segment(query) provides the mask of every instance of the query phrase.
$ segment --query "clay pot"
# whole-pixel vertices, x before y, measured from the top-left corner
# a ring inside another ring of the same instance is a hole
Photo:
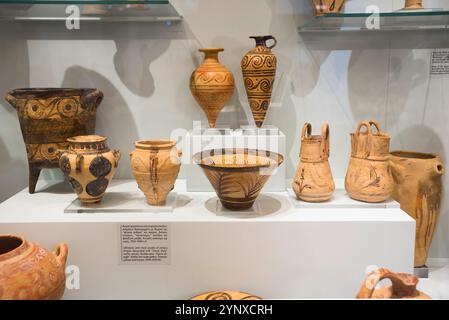
[[[132,172],[138,184],[139,188],[145,195],[149,205],[161,206],[165,205],[167,196],[173,189],[180,170],[182,152],[176,149],[176,141],[166,140],[156,140],[154,141],[139,141],[135,143],[136,149],[130,153]]]
[[[422,0],[406,0],[404,9],[409,10],[423,9]]]
[[[416,220],[415,259],[414,267],[421,267],[425,265],[430,247],[436,227],[440,211],[442,184],[441,177],[444,172],[444,167],[440,157],[434,154],[423,153],[408,151],[395,151],[391,153],[390,160],[391,171],[394,182],[394,188],[392,194],[393,199],[399,202],[403,210]]]
[[[314,10],[315,15],[318,16],[324,15],[330,13],[337,13],[341,12],[343,6],[346,0],[312,0],[313,4]]]
[[[269,35],[270,36],[255,36],[249,37],[256,41],[256,47],[245,55],[242,60],[241,65],[244,82],[251,110],[257,127],[261,127],[265,119],[271,100],[273,86],[275,79],[277,64],[277,60],[275,55],[270,51],[276,46],[277,42],[273,36]],[[266,43],[269,39],[274,41],[272,46],[267,46]]]
[[[108,146],[106,137],[94,135],[88,136],[78,136],[67,139],[69,146],[65,152],[62,152],[59,160],[59,165],[65,176],[74,190],[78,195],[80,202],[84,205],[95,204],[101,202],[106,190],[116,171],[120,158],[120,154],[119,150],[111,151]]]
[[[250,294],[243,292],[226,290],[224,291],[209,292],[201,294],[190,299],[191,300],[263,300],[260,297]]]
[[[21,237],[12,235],[0,235],[0,300],[29,300],[60,299],[63,295],[65,288],[65,266],[68,253],[67,245],[63,243],[58,244],[54,252],[50,252],[37,244],[32,243]]]
[[[198,49],[205,54],[205,59],[202,65],[192,73],[190,80],[190,89],[194,97],[205,113],[207,117],[210,127],[214,129],[219,113],[232,96],[234,91],[235,85],[233,74],[219,62],[218,53],[225,50],[222,48],[211,48],[207,49]]]
[[[42,168],[59,168],[57,150],[66,149],[68,145],[67,138],[80,135],[93,134],[95,130],[96,111],[103,98],[103,93],[96,89],[79,89],[33,88],[31,89],[18,89],[7,93],[5,99],[17,109],[23,137],[26,146],[29,168],[29,192],[33,194]]]
[[[366,279],[356,297],[358,299],[431,299],[430,297],[416,289],[416,287],[419,281],[415,275],[403,273],[394,273],[387,269],[378,269],[370,274]],[[376,288],[377,284],[384,279],[389,279],[393,285],[377,289]]]
[[[273,152],[267,151],[244,149],[218,149],[216,150],[208,150],[195,154],[193,159],[203,170],[215,191],[223,206],[228,209],[237,211],[248,209],[253,205],[261,190],[277,167],[281,165],[283,161],[283,156]]]
[[[361,201],[374,203],[379,202],[383,202],[389,198],[393,190],[393,181],[391,176],[388,158],[389,158],[389,149],[390,137],[388,134],[381,132],[379,124],[374,121],[364,121],[359,124],[355,133],[351,133],[351,140],[352,148],[351,157],[345,179],[345,188],[351,198]],[[377,129],[377,133],[373,133],[371,129],[372,125]],[[362,132],[363,127],[366,131]]]
[[[311,135],[312,129],[311,124],[306,123],[303,128],[301,136],[301,141],[300,162],[296,171],[295,177],[293,181],[292,187],[299,200],[310,202],[322,202],[330,199],[335,189],[335,186],[328,160],[330,148],[329,125],[326,123],[322,125],[321,135]]]

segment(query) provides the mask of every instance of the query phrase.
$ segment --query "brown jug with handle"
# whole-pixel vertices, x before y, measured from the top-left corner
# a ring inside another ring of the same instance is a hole
[[[302,129],[301,140],[300,162],[296,171],[295,177],[293,181],[292,187],[298,199],[309,202],[322,202],[330,199],[335,189],[335,185],[333,179],[331,170],[328,162],[330,147],[329,125],[324,123],[321,130],[321,135],[312,135],[312,127],[310,123],[306,123]]]
[[[360,122],[355,133],[351,133],[351,144],[352,146],[351,157],[345,179],[345,188],[350,197],[357,200],[372,203],[383,202],[389,198],[393,190],[393,182],[389,165],[389,152],[390,136],[381,131],[379,124],[375,121],[364,121]],[[376,128],[377,133],[372,131],[372,127]]]

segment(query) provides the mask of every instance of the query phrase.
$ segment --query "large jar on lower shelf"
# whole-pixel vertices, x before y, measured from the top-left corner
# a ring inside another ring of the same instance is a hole
[[[65,266],[68,253],[67,245],[63,243],[58,244],[54,252],[49,251],[37,244],[31,242],[21,237],[13,235],[0,235],[0,300],[49,300],[60,299],[63,295],[65,288]]]

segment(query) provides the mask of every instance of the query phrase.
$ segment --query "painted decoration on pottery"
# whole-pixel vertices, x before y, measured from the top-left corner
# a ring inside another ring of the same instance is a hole
[[[441,196],[442,190],[442,176],[444,172],[444,167],[440,157],[434,154],[414,152],[412,151],[392,151],[390,158],[390,163],[394,186],[392,197],[400,203],[402,209],[410,215],[416,222],[415,255],[414,267],[421,267],[425,265],[437,224],[440,211]]]
[[[315,15],[318,16],[324,15],[330,13],[340,13],[346,0],[312,0]]]
[[[299,200],[310,202],[322,202],[330,199],[335,189],[335,186],[328,160],[330,148],[329,125],[326,123],[322,125],[321,135],[312,135],[312,124],[306,123],[303,128],[301,136],[301,141],[300,162],[296,171],[296,174],[292,184],[292,187]]]
[[[382,202],[390,198],[393,188],[393,181],[391,175],[389,163],[389,152],[390,136],[380,130],[379,124],[374,121],[364,121],[359,124],[355,133],[351,133],[351,144],[352,146],[351,157],[345,179],[345,188],[351,198],[361,201],[374,203],[378,202]],[[377,132],[372,132],[372,127],[376,128]]]
[[[167,196],[173,189],[180,170],[182,152],[176,149],[176,141],[166,140],[156,140],[152,141],[137,141],[135,144],[136,149],[130,153],[132,172],[138,184],[139,188],[145,195],[149,205],[160,206],[165,205]]]
[[[51,300],[60,299],[63,295],[65,288],[65,266],[68,253],[67,245],[63,243],[58,244],[54,252],[50,252],[44,248],[21,237],[13,235],[0,235],[0,300]]]
[[[106,137],[94,135],[82,136],[73,137],[68,139],[69,145],[68,149],[62,152],[59,161],[60,168],[69,182],[73,189],[77,193],[79,201],[84,205],[91,205],[101,202],[106,190],[116,171],[120,158],[120,154],[119,150],[111,151],[108,146]]]
[[[240,149],[218,149],[214,150],[208,150],[195,154],[193,159],[203,170],[215,191],[223,206],[228,209],[237,211],[247,209],[253,206],[256,199],[269,178],[283,161],[283,156],[273,152],[262,150]]]
[[[33,194],[42,168],[57,168],[59,164],[57,150],[66,149],[68,145],[67,139],[73,136],[93,134],[95,130],[96,111],[103,98],[103,93],[96,89],[73,89],[41,88],[31,88],[29,89],[16,89],[6,94],[6,100],[17,109],[19,119],[23,137],[26,146],[29,168],[29,192]]]
[[[219,62],[218,53],[225,50],[222,48],[211,48],[207,49],[198,49],[205,54],[205,59],[202,65],[192,73],[190,80],[190,89],[194,97],[205,113],[211,128],[215,127],[218,116],[220,112],[233,95],[235,87],[235,83],[233,75],[230,71]]]
[[[209,292],[201,294],[190,299],[191,300],[261,300],[263,299],[259,297],[254,295],[239,291],[223,290],[225,291],[221,291]]]
[[[422,0],[406,0],[405,3],[404,9],[407,10],[412,10],[423,9]]]
[[[369,274],[362,285],[362,286],[356,297],[358,299],[432,299],[424,293],[417,290],[417,285],[419,280],[414,274],[400,273],[394,273],[387,269],[378,269]],[[390,279],[392,285],[386,286],[378,289],[377,286],[381,281],[386,279]]]
[[[271,100],[272,92],[276,74],[277,63],[277,59],[271,50],[276,46],[277,42],[273,36],[269,35],[270,36],[255,36],[249,37],[256,41],[256,45],[254,49],[248,52],[242,59],[241,65],[244,83],[253,117],[257,127],[261,127],[263,125]],[[275,41],[271,46],[267,46],[267,41],[271,40]]]

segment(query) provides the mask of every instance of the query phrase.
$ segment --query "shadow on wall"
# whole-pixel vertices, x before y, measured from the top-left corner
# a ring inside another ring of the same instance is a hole
[[[97,88],[104,93],[104,98],[97,112],[96,132],[101,135],[108,137],[108,144],[111,149],[120,149],[122,155],[116,175],[117,178],[132,178],[131,174],[130,163],[128,154],[134,149],[134,142],[139,139],[135,123],[128,105],[123,97],[110,81],[100,74],[94,71],[78,66],[73,66],[66,70],[65,76],[62,85],[64,87],[74,87]],[[117,128],[116,124],[120,124]]]
[[[170,45],[170,39],[158,39],[142,41],[140,40],[131,40],[121,39],[119,40],[115,40],[117,50],[114,56],[114,63],[117,74],[123,83],[130,91],[139,96],[144,97],[149,97],[155,92],[155,86],[154,79],[150,71],[151,63],[163,54],[167,50]]]
[[[27,158],[16,110],[3,99],[5,93],[17,88],[28,87],[30,75],[29,58],[27,42],[19,37],[18,39],[14,39],[14,33],[10,34],[0,32],[1,41],[8,44],[2,46],[0,64],[0,117],[2,120],[0,130],[0,183],[0,198],[0,202],[6,199],[27,186],[28,178],[28,169]],[[13,153],[13,149],[17,151]],[[14,156],[17,153],[18,157]]]

